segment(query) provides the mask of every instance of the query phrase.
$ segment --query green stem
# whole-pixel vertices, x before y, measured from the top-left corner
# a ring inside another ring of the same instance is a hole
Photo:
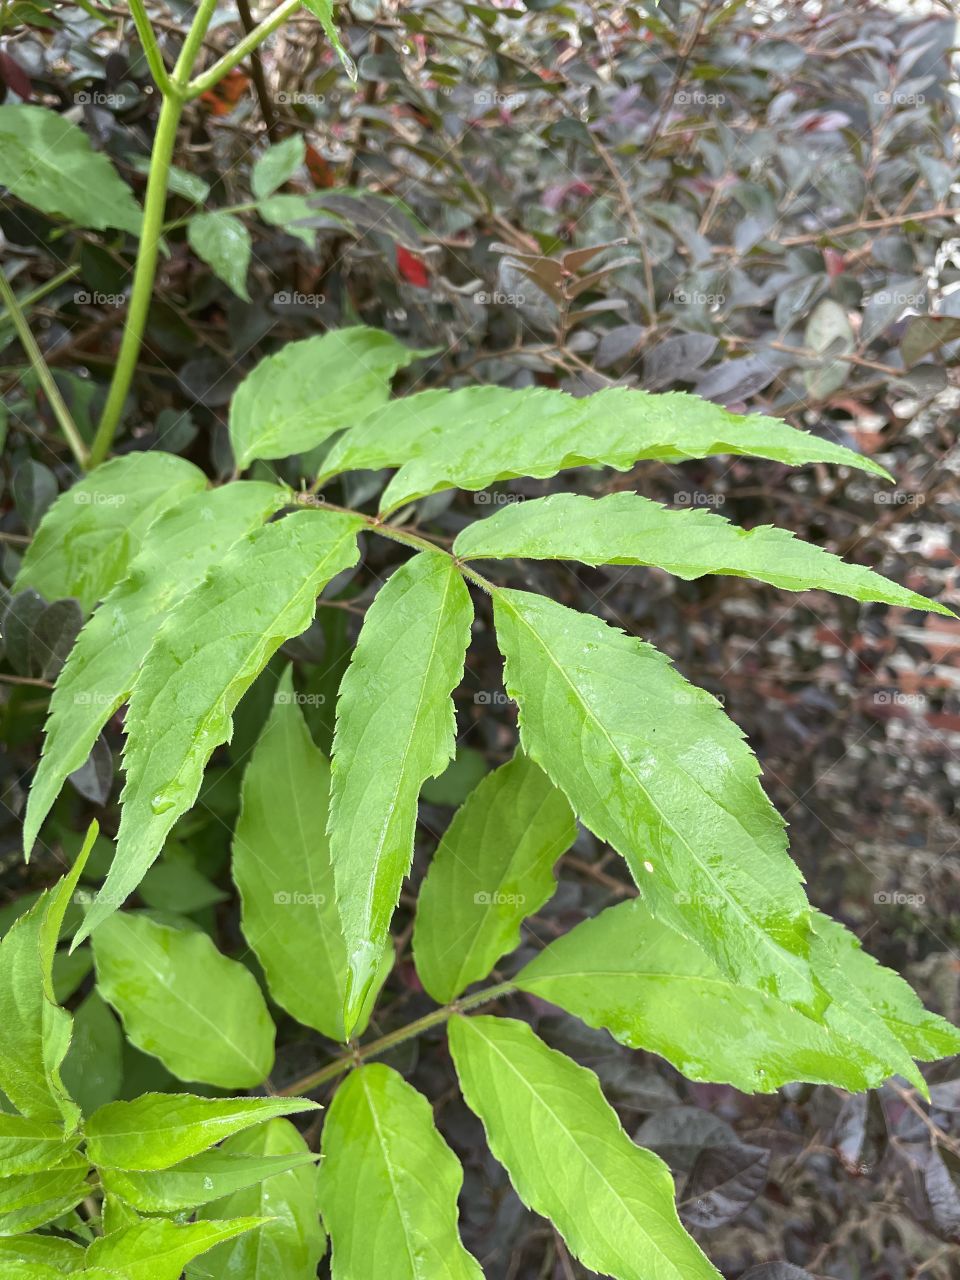
[[[190,100],[211,89],[244,59],[261,45],[263,41],[283,24],[289,15],[301,7],[301,0],[284,0],[281,4],[265,19],[239,41],[208,69],[190,82],[186,90],[186,95]]]
[[[95,466],[104,460],[111,447],[135,371],[146,325],[156,272],[170,172],[177,131],[186,100],[186,88],[190,74],[218,0],[201,0],[171,76],[167,79],[152,152],[144,206],[144,214],[126,322],[114,372],[101,419],[90,452],[90,465]]]
[[[319,1070],[299,1078],[278,1092],[283,1096],[297,1096],[317,1088],[370,1058],[378,1056],[434,1027],[447,1021],[450,1017],[499,999],[513,992],[516,988],[510,983],[502,983],[459,999],[365,1045],[356,1047],[352,1052],[343,1055]]]
[[[162,94],[167,95],[170,91],[170,80],[148,15],[142,0],[129,0],[129,5],[135,26],[150,70],[155,82]]]
[[[62,432],[76,460],[82,468],[86,468],[88,461],[88,451],[50,370],[34,338],[19,302],[4,274],[0,270],[0,298],[9,312],[15,329],[40,385],[45,393]]]

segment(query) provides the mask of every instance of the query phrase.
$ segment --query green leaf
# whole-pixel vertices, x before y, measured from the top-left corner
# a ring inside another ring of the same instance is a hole
[[[46,1234],[22,1235],[0,1238],[0,1263],[6,1265],[14,1263],[48,1266],[59,1274],[83,1271],[85,1250],[79,1245],[64,1238]]]
[[[603,1028],[627,1047],[655,1052],[674,1064],[689,1079],[730,1084],[744,1092],[769,1092],[795,1080],[829,1084],[853,1091],[875,1088],[903,1068],[903,1051],[877,1054],[861,1042],[855,1026],[843,1030],[842,1009],[831,1006],[831,1026],[812,1019],[772,995],[757,991],[725,975],[697,944],[653,917],[644,903],[636,900],[612,907],[548,945],[514,980],[520,989],[556,1005],[595,1028]],[[927,1027],[933,1038],[923,1056],[938,1057],[960,1048],[960,1034],[916,1003],[909,1025]],[[811,964],[819,974],[816,944],[811,950]],[[905,987],[891,971],[881,971]]]
[[[142,546],[130,563],[127,576],[113,588],[79,634],[51,696],[43,753],[29,795],[23,833],[25,851],[30,854],[43,822],[68,776],[84,764],[102,728],[129,696],[140,667],[167,612],[203,579],[209,568],[219,562],[229,547],[280,508],[286,492],[274,485],[240,482],[192,495],[157,518],[144,537]]]
[[[471,602],[461,575],[449,557],[425,551],[413,557],[392,575],[367,611],[351,661],[340,688],[333,750],[329,833],[337,896],[349,965],[344,1021],[346,1034],[352,1034],[377,973],[393,912],[412,859],[419,790],[426,778],[440,775],[454,753],[456,726],[451,692],[461,681],[473,614]]]
[[[220,1246],[205,1259],[204,1268],[214,1280],[315,1280],[317,1264],[325,1251],[326,1239],[319,1220],[317,1195],[318,1171],[315,1166],[306,1165],[269,1178],[261,1184],[205,1206],[203,1217],[228,1217],[241,1214],[253,1214],[271,1218],[255,1236],[246,1236]],[[307,1154],[309,1149],[295,1127],[286,1120],[277,1119],[230,1140],[223,1148],[236,1155],[291,1156]]]
[[[318,1109],[320,1105],[307,1099],[285,1098],[206,1098],[189,1094],[147,1093],[131,1101],[113,1102],[97,1110],[84,1125],[88,1153],[94,1164],[128,1170],[147,1171],[164,1169],[200,1154],[219,1142],[276,1118]]]
[[[413,942],[416,967],[423,985],[438,1003],[446,1004],[471,984],[486,977],[499,959],[519,945],[521,920],[538,911],[557,889],[552,867],[576,839],[576,821],[565,796],[536,765],[520,754],[482,780],[456,815],[442,838],[420,890]]]
[[[61,114],[46,108],[23,104],[0,105],[0,185],[7,187],[23,201],[44,213],[58,215],[80,226],[98,229],[114,227],[139,235],[141,221],[141,211],[129,187],[118,175],[106,155],[94,151],[85,132]]]
[[[187,236],[190,247],[236,295],[246,302],[250,302],[246,281],[251,254],[251,240],[249,231],[241,219],[233,215],[221,212],[211,212],[194,215],[187,224]]]
[[[195,1222],[181,1225],[159,1218],[147,1219],[113,1233],[95,1239],[86,1251],[87,1268],[101,1268],[104,1274],[119,1273],[124,1280],[178,1280],[187,1263],[223,1241],[229,1240],[260,1227],[264,1219],[255,1217],[244,1217],[228,1220]]]
[[[149,525],[162,512],[207,487],[204,475],[192,464],[171,454],[145,452],[123,456],[102,464],[61,495],[47,511],[26,553],[14,584],[15,592],[31,586],[50,601],[72,595],[88,610],[114,587],[125,575]]]
[[[849,564],[819,547],[796,539],[791,532],[767,525],[745,531],[718,515],[701,510],[668,508],[633,493],[621,492],[599,499],[566,492],[503,507],[491,517],[469,525],[454,542],[454,553],[464,559],[489,557],[576,560],[590,565],[609,564],[656,565],[688,581],[711,573],[755,578],[793,592],[812,589],[827,590],[863,601],[877,601],[952,615],[952,611],[859,565]]]
[[[305,630],[313,619],[316,597],[334,575],[355,563],[359,554],[356,537],[362,518],[307,509],[261,528],[241,539],[169,613],[154,640],[132,694],[126,720],[127,741],[124,756],[126,779],[116,855],[104,886],[78,934],[78,942],[127,898],[156,858],[176,820],[191,807],[199,793],[204,767],[214,749],[232,737],[232,710],[281,643]]]
[[[67,907],[97,834],[97,824],[93,823],[71,870],[54,889],[44,892],[28,911],[18,918],[0,942],[0,1063],[0,1088],[17,1110],[34,1119],[63,1126],[69,1134],[76,1126],[80,1113],[75,1103],[67,1096],[59,1071],[70,1042],[71,1016],[56,1004],[53,986],[53,957]]]
[[[0,1113],[0,1177],[43,1171],[52,1168],[76,1149],[79,1143],[79,1138],[64,1139],[63,1125],[30,1117],[5,1113]]]
[[[548,478],[565,468],[602,464],[625,472],[643,458],[670,462],[719,454],[752,455],[796,465],[818,461],[849,465],[889,479],[888,473],[871,459],[767,417],[738,415],[687,393],[654,394],[634,389],[612,388],[578,399],[557,390],[472,387],[453,392],[429,391],[387,404],[334,444],[324,462],[321,479],[352,469],[401,467],[382,496],[381,511],[387,513],[418,497],[452,487],[478,491],[495,482],[522,476]]]
[[[216,1149],[192,1157],[167,1169],[143,1172],[111,1169],[101,1171],[101,1180],[106,1191],[119,1197],[140,1213],[178,1213],[246,1189],[268,1178],[312,1164],[319,1158],[308,1151],[291,1155],[242,1155]]]
[[[567,795],[581,822],[624,856],[654,915],[701,943],[726,974],[795,1002],[810,1002],[815,994],[804,957],[808,944],[808,910],[799,871],[788,856],[783,823],[758,784],[759,767],[742,734],[712,696],[686,682],[657,649],[601,621],[534,594],[500,589],[494,597],[498,643],[506,658],[505,679],[508,694],[517,701],[523,748]]]
[[[348,955],[336,903],[327,827],[329,812],[330,765],[313,742],[296,699],[290,667],[278,684],[273,707],[243,778],[240,815],[233,839],[233,875],[242,899],[242,932],[260,961],[273,998],[299,1022],[337,1040],[345,1040],[343,1015]],[[375,998],[392,965],[393,951],[389,944],[382,947],[378,975],[354,1033],[363,1034]]]
[[[674,1204],[674,1186],[668,1168],[655,1154],[633,1145],[601,1092],[596,1075],[545,1045],[526,1024],[510,1019],[483,1016],[451,1019],[448,1029],[451,1050],[465,1100],[483,1123],[491,1151],[507,1171],[522,1202],[554,1223],[574,1255],[587,1269],[624,1280],[720,1280],[718,1273],[681,1226]]]
[[[270,147],[258,157],[252,168],[250,180],[253,194],[258,201],[271,195],[293,176],[304,163],[306,150],[302,135],[297,133],[277,144]]]
[[[305,224],[305,220],[317,220],[319,212],[306,197],[295,194],[277,194],[262,200],[257,204],[257,211],[262,219],[270,225],[281,226],[288,235],[298,238],[310,248],[314,248],[317,233],[316,226]]]
[[[0,1178],[0,1237],[29,1231],[59,1217],[75,1207],[92,1190],[87,1180],[90,1164],[80,1155],[69,1155],[57,1168],[41,1172]]]
[[[75,1010],[73,1016],[73,1037],[62,1067],[62,1077],[66,1087],[86,1116],[118,1096],[123,1085],[123,1035],[117,1019],[94,988]]]
[[[358,76],[357,68],[353,60],[346,51],[341,41],[333,19],[333,0],[303,0],[304,6],[319,19],[326,35],[341,61],[351,80],[356,83]]]
[[[288,344],[275,354],[260,361],[236,389],[230,409],[229,432],[238,468],[244,469],[255,459],[277,459],[311,450],[335,432],[351,426],[388,399],[392,376],[424,353],[408,348],[384,331],[357,325]]]
[[[337,1091],[323,1127],[319,1206],[332,1243],[332,1280],[351,1280],[355,1277],[389,1276],[391,1280],[482,1280],[482,1270],[460,1241],[457,1222],[457,1200],[463,1181],[461,1166],[436,1129],[429,1102],[395,1071],[381,1063],[354,1070]]]
[[[176,930],[141,916],[117,912],[97,927],[93,941],[99,991],[120,1016],[130,1042],[158,1058],[177,1078],[233,1088],[249,1088],[261,1084],[273,1066],[275,1029],[257,982],[245,966],[222,955],[205,933]]]

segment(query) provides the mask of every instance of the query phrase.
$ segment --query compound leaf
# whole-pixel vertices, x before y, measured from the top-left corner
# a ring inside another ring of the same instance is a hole
[[[454,753],[456,726],[451,693],[461,680],[472,620],[472,605],[461,575],[448,556],[424,551],[403,564],[381,589],[367,613],[339,693],[333,750],[329,833],[338,905],[342,921],[349,967],[344,1023],[346,1035],[352,1034],[377,971],[402,882],[412,860],[418,797],[423,781],[441,774]]]
[[[255,1236],[242,1236],[213,1250],[204,1261],[204,1267],[213,1280],[278,1280],[315,1280],[317,1265],[327,1245],[318,1212],[318,1171],[314,1165],[305,1163],[300,1167],[270,1177],[259,1184],[208,1205],[202,1210],[202,1217],[217,1218],[251,1214],[270,1218]],[[222,1149],[236,1155],[272,1157],[309,1155],[309,1148],[295,1127],[286,1120],[276,1119],[228,1141]]]
[[[233,875],[242,899],[242,931],[260,961],[273,998],[299,1022],[343,1042],[347,952],[336,901],[327,827],[329,812],[330,768],[328,760],[313,742],[296,699],[289,667],[277,687],[273,709],[253,752],[242,782],[241,809],[232,845]],[[378,975],[354,1033],[363,1034],[374,998],[391,967],[393,952],[389,944],[382,947]]]
[[[808,945],[809,913],[799,871],[787,855],[784,825],[758,783],[759,767],[740,731],[711,696],[686,682],[657,649],[589,615],[581,614],[539,595],[499,589],[494,597],[498,641],[506,659],[505,679],[508,692],[517,702],[523,748],[565,792],[580,820],[624,856],[653,913],[703,945],[725,972],[753,986],[778,992],[790,1001],[812,1002],[814,991],[804,956]]]
[[[482,1280],[482,1270],[460,1241],[457,1223],[457,1202],[463,1175],[458,1161],[435,1128],[431,1107],[425,1098],[392,1069],[382,1064],[372,1064],[355,1070],[338,1089],[325,1122],[322,1141],[323,1162],[320,1177],[320,1208],[332,1244],[332,1280],[390,1275],[391,1280]]]
[[[124,756],[126,776],[116,854],[104,886],[78,934],[78,941],[122,904],[157,857],[174,823],[196,800],[207,760],[216,747],[232,738],[232,710],[281,643],[303,632],[313,619],[316,597],[335,574],[355,563],[359,555],[356,534],[363,521],[359,517],[311,510],[301,511],[254,531],[235,544],[197,587],[173,608],[157,633],[131,697],[126,721],[127,741]]]
[[[356,325],[288,344],[278,352],[261,360],[236,389],[230,409],[229,433],[238,467],[243,470],[255,459],[275,459],[308,451],[337,431],[354,425],[389,397],[391,377],[423,353],[404,346],[385,331]]]
[[[208,1083],[225,1088],[253,1088],[264,1080],[273,1066],[275,1029],[259,987],[249,969],[221,954],[206,933],[179,930],[138,915],[115,913],[97,927],[93,941],[99,990],[121,1017],[128,1039],[143,1051],[154,1055],[179,1079]]]
[[[57,498],[45,514],[25,554],[14,585],[15,592],[31,587],[50,600],[73,596],[88,610],[124,577],[150,523],[164,511],[206,488],[206,479],[198,467],[174,455],[151,451],[126,455],[102,464]]]
[[[453,818],[431,862],[419,894],[414,940],[414,953],[418,974],[426,990],[440,1003],[448,1003],[472,983],[487,977],[499,958],[519,945],[521,920],[539,910],[557,888],[552,867],[576,838],[575,817],[565,796],[532,761],[518,752],[511,761],[484,777]]]
[[[52,693],[42,756],[29,795],[23,831],[24,850],[29,855],[44,820],[68,776],[84,764],[104,725],[129,696],[137,674],[166,613],[195,586],[237,540],[257,526],[282,505],[286,492],[277,486],[252,482],[240,482],[192,495],[157,518],[147,532],[125,578],[113,588],[80,632]]]
[[[876,601],[917,609],[925,609],[952,616],[952,611],[859,565],[849,564],[819,547],[796,539],[791,532],[767,525],[745,531],[721,517],[702,510],[670,509],[633,493],[621,492],[599,499],[566,492],[506,506],[490,517],[469,525],[455,540],[453,552],[464,559],[489,557],[576,560],[592,565],[607,564],[656,565],[688,581],[710,573],[755,578],[793,592],[809,589],[827,590],[862,601]]]
[[[146,1093],[133,1100],[112,1102],[100,1108],[89,1117],[84,1128],[89,1158],[97,1165],[137,1171],[153,1171],[167,1168],[202,1153],[218,1142],[279,1117],[319,1108],[317,1104],[306,1099],[268,1098],[207,1098],[188,1094]]]
[[[383,494],[381,510],[388,513],[414,499],[452,486],[477,491],[495,482],[522,476],[548,478],[565,468],[604,464],[623,472],[644,458],[671,462],[719,454],[752,455],[797,465],[817,461],[848,465],[890,479],[884,468],[857,453],[764,416],[740,416],[685,392],[654,394],[635,389],[612,388],[578,399],[556,389],[473,387],[452,392],[428,391],[385,405],[335,443],[323,465],[322,478],[357,468],[401,467]]]
[[[590,1270],[627,1280],[718,1280],[719,1274],[681,1226],[675,1207],[673,1179],[658,1156],[633,1144],[601,1092],[596,1075],[540,1041],[528,1025],[511,1019],[482,1016],[451,1019],[448,1029],[451,1050],[465,1100],[482,1121],[491,1151],[508,1173],[522,1202],[554,1223],[574,1255]]]
[[[58,215],[80,226],[98,229],[113,227],[140,234],[141,211],[130,189],[117,173],[107,156],[92,149],[87,134],[63,115],[46,108],[24,104],[0,105],[0,185],[8,188],[23,201],[44,213]]]

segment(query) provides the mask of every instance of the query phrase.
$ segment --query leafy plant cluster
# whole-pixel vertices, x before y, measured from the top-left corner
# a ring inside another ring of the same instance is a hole
[[[39,468],[21,486],[35,532],[17,569],[4,627],[8,653],[25,653],[24,680],[56,680],[24,819],[23,851],[41,856],[51,835],[72,853],[76,804],[65,783],[101,804],[113,778],[105,731],[124,706],[124,787],[115,842],[90,831],[66,878],[21,914],[0,943],[0,971],[12,1033],[0,1059],[3,1221],[11,1274],[174,1277],[195,1264],[207,1275],[314,1275],[329,1233],[333,1276],[482,1274],[457,1229],[462,1170],[422,1094],[381,1058],[436,1033],[445,1035],[461,1094],[522,1201],[553,1224],[562,1248],[589,1270],[620,1277],[718,1275],[680,1223],[667,1164],[628,1136],[594,1074],[546,1042],[522,1016],[530,998],[673,1064],[687,1079],[762,1094],[799,1080],[861,1092],[896,1076],[928,1093],[916,1064],[956,1053],[959,1035],[839,924],[809,905],[751,750],[715,699],[683,678],[657,648],[538,589],[541,563],[655,567],[686,582],[718,574],[951,616],[947,607],[774,527],[743,528],[713,513],[665,506],[633,490],[634,465],[727,457],[846,467],[888,481],[881,464],[833,440],[686,394],[579,382],[579,398],[551,385],[460,385],[390,397],[393,378],[434,353],[360,323],[289,343],[257,361],[231,394],[226,426],[232,469],[213,485],[194,462],[155,445],[104,461],[133,375],[163,231],[164,199],[148,193],[146,219],[106,159],[47,107],[7,105],[8,157],[31,136],[56,163],[4,176],[20,198],[67,222],[141,236],[127,333],[97,432],[83,431],[38,352],[31,369],[86,475],[53,500]],[[580,838],[577,825],[624,859],[636,890],[529,956],[515,956],[525,923],[558,891],[553,868]],[[494,771],[463,783],[454,705],[474,636],[495,635],[520,730]],[[605,289],[619,245],[550,253],[512,246],[504,265],[557,310],[552,357],[567,366],[582,296]],[[417,819],[446,784],[462,803],[440,839],[418,891],[405,982],[417,981],[434,1002],[423,1014],[371,1039],[397,981],[392,925],[414,854]],[[243,299],[249,230],[239,213],[213,210],[187,222],[188,243]],[[562,490],[519,502],[493,502],[515,480],[545,481],[574,468],[612,468],[622,479],[607,497]],[[250,179],[258,217],[306,160],[305,144],[291,139],[262,152]],[[214,912],[227,895],[209,874],[225,837],[250,965],[218,946]],[[301,1025],[313,1060],[278,1089],[273,1079],[278,1019]],[[428,527],[456,489],[495,509],[446,538]],[[117,1031],[119,1015],[135,1080],[165,1068],[159,1089],[98,1077]],[[240,58],[227,55],[213,70],[166,84],[165,106],[207,93]],[[326,620],[356,612],[360,560],[374,582],[354,646]],[[94,217],[69,176],[101,162]],[[137,6],[138,28],[158,85],[169,75]],[[223,795],[224,755],[243,770],[238,807]],[[34,357],[22,307],[7,286],[5,297],[27,357]],[[178,181],[157,140],[149,179]],[[298,1096],[337,1083],[325,1115]],[[705,1198],[693,1195],[686,1225],[710,1226]],[[63,1009],[94,967],[95,979],[72,1018]],[[338,209],[355,213],[363,198],[346,190]],[[305,1137],[283,1116],[305,1114]],[[318,1066],[317,1044],[340,1045]]]

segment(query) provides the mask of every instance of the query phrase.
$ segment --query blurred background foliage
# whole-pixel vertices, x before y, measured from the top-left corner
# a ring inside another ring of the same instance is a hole
[[[358,0],[338,6],[345,43],[360,68],[354,85],[305,11],[219,87],[189,107],[178,140],[166,248],[120,448],[179,451],[219,480],[234,472],[224,424],[232,389],[255,362],[287,341],[356,322],[384,327],[428,354],[399,377],[398,390],[479,383],[560,386],[579,394],[612,384],[692,391],[737,410],[763,411],[877,457],[898,479],[891,491],[859,476],[728,459],[509,483],[496,492],[426,498],[408,516],[446,537],[505,502],[567,488],[598,494],[628,487],[675,506],[707,506],[746,526],[775,522],[958,608],[960,294],[957,21],[950,4],[707,0],[431,3]],[[877,958],[905,972],[932,1007],[958,1018],[960,622],[807,593],[797,598],[733,578],[683,583],[654,569],[532,565],[525,582],[661,645],[687,676],[720,696],[757,751],[815,903],[850,924]],[[672,1069],[516,996],[511,1011],[597,1072],[628,1126],[674,1167],[682,1214],[727,1277],[757,1280],[960,1277],[960,1082],[951,1063],[936,1068],[931,1108],[896,1082],[867,1099],[801,1086],[764,1098],[686,1082]],[[20,861],[19,817],[40,744],[49,686],[83,619],[78,603],[5,593],[0,701],[0,929],[54,879],[92,813],[115,831],[123,721],[119,714],[61,801],[29,868]],[[158,101],[124,7],[11,0],[0,11],[0,73],[5,101],[46,104],[79,124],[141,198]],[[91,232],[42,216],[10,194],[0,209],[5,266],[80,428],[91,436],[122,332],[135,240],[121,231]],[[276,661],[240,706],[233,743],[214,758],[202,796],[140,888],[139,905],[213,933],[221,948],[247,961],[227,861],[242,768],[271,703]],[[523,1211],[456,1093],[441,1036],[405,1045],[396,1064],[436,1103],[440,1125],[466,1164],[464,1243],[502,1280],[584,1275],[547,1224]],[[0,320],[4,398],[0,577],[10,584],[22,549],[53,497],[76,477],[7,318]],[[460,755],[448,773],[425,789],[414,886],[452,812],[481,774],[511,753],[516,727],[484,606],[459,703]],[[366,605],[395,561],[392,548],[368,544],[362,565],[331,585],[307,634],[286,646],[317,743],[329,750],[337,686]],[[116,1018],[90,989],[89,958],[82,949],[59,976],[81,1028],[68,1073],[96,1101],[174,1085],[157,1062],[124,1046]],[[527,928],[520,958],[631,889],[618,860],[585,833],[559,867],[559,892]],[[396,917],[399,958],[373,1026],[381,1034],[428,1008],[410,961],[411,893]],[[278,1085],[332,1054],[333,1045],[282,1019]],[[244,1],[223,4],[207,38],[210,61],[238,38],[251,17]],[[174,0],[151,8],[164,49],[176,50],[188,8]],[[376,478],[358,472],[338,482],[351,506],[373,497]],[[272,146],[283,147],[278,191],[255,165]],[[316,470],[314,457],[279,465],[291,482]]]

